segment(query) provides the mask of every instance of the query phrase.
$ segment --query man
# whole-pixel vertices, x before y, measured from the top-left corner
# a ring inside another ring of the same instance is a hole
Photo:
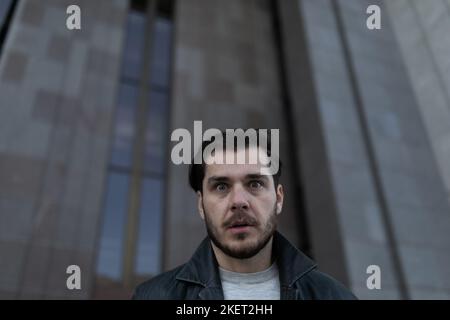
[[[278,163],[278,171],[272,175],[263,173],[269,158],[273,160],[270,137],[263,144],[246,142],[244,147],[222,148],[214,151],[214,159],[239,159],[239,156],[245,156],[247,160],[256,154],[260,157],[257,162],[232,162],[212,163],[211,159],[203,159],[202,164],[190,164],[189,181],[198,198],[198,211],[205,224],[208,236],[202,242],[190,260],[185,264],[171,271],[166,272],[138,286],[132,299],[247,299],[251,300],[274,299],[355,299],[354,295],[341,284],[329,276],[317,271],[314,263],[285,239],[276,229],[279,216],[282,211],[284,196],[283,186],[279,182],[281,171],[281,162]],[[203,142],[201,151],[204,156],[204,150],[212,141]],[[215,139],[224,139],[224,135],[221,135]],[[223,140],[223,146],[227,145]]]

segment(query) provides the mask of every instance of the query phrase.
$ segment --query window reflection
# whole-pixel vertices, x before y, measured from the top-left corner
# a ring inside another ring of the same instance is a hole
[[[0,29],[2,28],[7,16],[8,12],[13,1],[14,0],[1,0],[0,3]]]
[[[152,173],[163,174],[165,170],[166,161],[165,156],[167,141],[167,134],[168,130],[167,126],[168,106],[168,100],[167,93],[154,90],[150,90],[150,110],[148,120],[148,126],[146,132],[145,166],[145,170]]]
[[[132,154],[133,140],[136,127],[136,114],[138,95],[138,88],[134,86],[122,83],[119,90],[118,105],[116,111],[115,129],[112,149],[111,164],[124,167],[130,167],[132,160]]]
[[[167,88],[169,84],[169,72],[171,53],[172,22],[167,18],[160,16],[156,18],[155,25],[155,32],[153,44],[152,61],[151,65],[152,81],[152,85],[155,85]]]
[[[119,280],[121,276],[122,268],[123,243],[125,219],[127,207],[127,194],[129,183],[129,176],[125,174],[115,173],[110,173],[108,180],[108,186],[106,200],[105,214],[103,220],[99,249],[100,255],[98,260],[97,271],[98,274],[108,279]]]
[[[139,235],[137,245],[137,251],[135,269],[136,274],[141,275],[154,275],[160,272],[161,245],[162,227],[162,214],[161,216],[162,208],[163,182],[159,179],[144,178],[142,189],[139,228]]]
[[[123,76],[130,79],[138,80],[140,75],[143,62],[143,58],[145,42],[146,17],[144,12],[132,10],[128,15],[128,19],[125,45],[126,49],[123,56]]]

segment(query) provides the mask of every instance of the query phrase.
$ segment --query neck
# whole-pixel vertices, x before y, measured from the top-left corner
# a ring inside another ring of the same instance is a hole
[[[230,257],[217,247],[211,242],[213,250],[215,254],[218,263],[220,267],[226,270],[234,272],[243,273],[253,273],[265,270],[271,266],[273,235],[264,248],[263,248],[254,256],[250,258],[245,259],[241,259]]]

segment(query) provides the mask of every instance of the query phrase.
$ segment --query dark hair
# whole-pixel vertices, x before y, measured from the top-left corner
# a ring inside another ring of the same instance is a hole
[[[189,168],[189,183],[192,188],[195,192],[199,191],[202,192],[202,184],[205,174],[206,165],[203,158],[203,152],[207,146],[214,142],[217,139],[222,139],[222,143],[224,151],[226,148],[226,132],[221,130],[221,133],[213,137],[209,140],[203,141],[201,149],[196,152],[201,152],[201,164],[196,164],[193,158]],[[274,182],[275,189],[278,186],[281,173],[282,164],[278,154],[273,156],[277,158],[279,165],[278,170],[276,174],[272,175]],[[271,156],[271,139],[270,130],[267,130],[267,147],[266,152],[269,158]],[[254,129],[257,134],[257,147],[260,147],[259,133],[261,129]],[[248,149],[249,145],[249,141],[248,137],[245,137],[245,149]],[[237,145],[237,138],[238,137],[234,136],[234,150],[236,153]]]

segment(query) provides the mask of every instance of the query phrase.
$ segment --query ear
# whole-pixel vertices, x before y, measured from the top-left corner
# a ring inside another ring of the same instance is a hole
[[[202,193],[199,191],[197,191],[197,205],[198,211],[202,219],[203,221],[205,217],[204,218],[203,204]]]
[[[279,183],[276,189],[276,213],[277,215],[281,214],[282,210],[284,197],[284,193],[283,186],[280,184]]]

